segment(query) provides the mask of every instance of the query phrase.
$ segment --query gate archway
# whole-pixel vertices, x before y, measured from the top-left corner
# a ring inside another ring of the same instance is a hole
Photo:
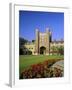
[[[46,54],[46,48],[43,46],[41,46],[40,49],[40,54]]]

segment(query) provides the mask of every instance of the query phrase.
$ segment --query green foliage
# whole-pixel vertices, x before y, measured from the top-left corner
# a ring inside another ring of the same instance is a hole
[[[50,49],[52,49],[52,52],[53,54],[64,55],[64,47],[63,46],[57,47],[58,46],[54,46]]]
[[[64,47],[62,46],[61,45],[58,49],[58,51],[60,55],[64,55]]]
[[[23,47],[20,47],[19,50],[19,55],[23,55]]]
[[[28,42],[28,40],[24,40],[26,39],[20,37],[19,40],[19,54],[22,55],[24,54],[24,50],[23,52],[24,48],[24,44]]]
[[[36,40],[32,40],[33,44],[35,41]]]
[[[20,37],[19,40],[19,45],[21,46],[28,42],[29,41],[25,39]]]
[[[32,52],[31,51],[27,51],[28,56],[29,55],[32,55]]]

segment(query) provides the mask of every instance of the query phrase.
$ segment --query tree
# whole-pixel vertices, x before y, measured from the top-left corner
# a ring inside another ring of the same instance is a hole
[[[64,47],[62,46],[61,45],[58,49],[58,51],[60,55],[64,55]]]
[[[19,54],[22,55],[24,54],[24,44],[28,42],[28,40],[24,40],[26,39],[20,37],[19,40]]]
[[[62,55],[64,55],[64,47],[63,46],[57,47],[58,46],[54,46],[51,48],[52,50],[53,55],[55,53]]]
[[[33,44],[35,41],[36,40],[32,40]]]
[[[51,50],[52,48],[52,53],[54,54],[58,54],[58,47],[56,46],[52,46]]]
[[[32,55],[32,51],[28,51],[27,53],[28,55]]]
[[[28,42],[29,41],[25,39],[20,37],[19,40],[19,45],[21,45],[21,46]]]
[[[22,55],[23,55],[23,48],[21,46],[19,49],[19,54]]]

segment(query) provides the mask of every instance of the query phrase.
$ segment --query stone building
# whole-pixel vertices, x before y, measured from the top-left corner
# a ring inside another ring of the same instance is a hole
[[[42,54],[45,55],[49,55],[53,53],[52,47],[57,47],[64,46],[64,41],[63,40],[59,41],[52,41],[52,34],[50,30],[48,29],[50,28],[46,28],[45,33],[42,33],[38,31],[40,30],[36,29],[36,38],[34,43],[32,42],[28,43],[24,45],[25,49],[24,47],[24,52],[26,52],[26,55],[29,50],[32,54],[33,55],[38,55]],[[56,54],[56,51],[55,52]]]

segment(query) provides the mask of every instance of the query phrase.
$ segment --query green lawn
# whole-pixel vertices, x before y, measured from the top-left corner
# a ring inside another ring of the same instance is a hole
[[[38,56],[30,55],[20,55],[19,58],[19,69],[21,73],[24,69],[25,69],[29,67],[30,65],[42,62],[46,60],[57,59],[63,59],[64,58],[63,54],[62,56],[58,55],[60,56],[56,55],[49,55],[51,56],[45,55],[36,55]]]

